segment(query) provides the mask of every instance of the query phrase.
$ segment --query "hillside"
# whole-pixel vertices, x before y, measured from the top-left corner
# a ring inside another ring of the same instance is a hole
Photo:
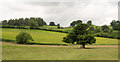
[[[67,44],[63,42],[62,41],[63,37],[64,37],[68,34],[64,33],[54,32],[41,30],[37,30],[25,29],[9,29],[11,28],[7,29],[9,28],[3,28],[2,31],[2,37],[3,41],[11,41],[9,40],[14,41],[17,34],[22,31],[26,31],[31,34],[34,40],[35,41],[30,41],[36,43],[51,44],[58,44],[62,45],[63,44]],[[100,37],[96,37],[97,40],[96,41],[95,45],[117,45],[118,44],[118,40],[116,39],[104,38]]]

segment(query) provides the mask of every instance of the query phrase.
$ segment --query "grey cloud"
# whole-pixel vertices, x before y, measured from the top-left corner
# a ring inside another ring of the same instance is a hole
[[[19,1],[15,0],[12,0],[12,3],[11,1],[7,2],[9,1],[3,2],[6,4],[0,4],[0,8],[4,8],[5,9],[1,9],[0,16],[4,16],[5,17],[1,17],[0,20],[5,19],[15,18],[22,17],[42,17],[48,24],[51,21],[55,21],[56,23],[60,23],[62,27],[63,26],[69,26],[69,25],[72,21],[80,19],[81,20],[86,23],[88,20],[92,20],[94,22],[92,23],[98,25],[109,24],[113,19],[117,19],[118,16],[116,15],[118,14],[117,11],[118,11],[117,8],[118,8],[117,5],[118,1],[116,0],[96,0],[98,1],[94,0],[80,0],[78,1],[80,2],[76,2],[79,0],[72,1],[63,2],[63,0],[60,2],[56,0],[55,1],[47,2],[40,0],[23,0]],[[43,2],[40,2],[41,1]],[[18,3],[19,2],[21,3]]]
[[[61,3],[59,2],[24,2],[27,4],[39,6],[57,6]]]

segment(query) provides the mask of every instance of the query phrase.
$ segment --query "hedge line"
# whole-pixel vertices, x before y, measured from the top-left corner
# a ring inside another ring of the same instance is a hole
[[[95,36],[98,37],[110,38],[115,39],[120,39],[120,36],[118,34],[114,34],[102,33],[96,33]]]
[[[68,31],[56,30],[51,29],[39,28],[29,28],[32,29],[41,30],[50,31],[63,33],[68,33]],[[25,27],[20,27],[8,26],[7,27],[3,26],[1,27],[3,28],[7,28],[20,29],[30,29]]]

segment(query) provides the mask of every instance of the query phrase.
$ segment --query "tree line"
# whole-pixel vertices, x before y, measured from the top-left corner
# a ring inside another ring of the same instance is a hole
[[[47,24],[43,19],[39,17],[35,18],[36,17],[32,17],[28,18],[23,18],[15,19],[3,20],[2,23],[3,28],[4,27],[13,26],[17,26],[21,27],[30,26],[30,28],[36,28],[42,26],[47,25]],[[50,21],[49,26],[58,26],[56,27],[60,28],[60,24],[55,24],[55,22],[51,22]]]

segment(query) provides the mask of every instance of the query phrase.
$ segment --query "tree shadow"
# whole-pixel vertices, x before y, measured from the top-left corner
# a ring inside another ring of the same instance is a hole
[[[43,43],[38,43],[30,42],[26,44],[31,45],[52,45],[63,46],[69,46],[66,44],[57,44],[51,43],[53,44]]]
[[[35,42],[29,42],[29,43],[26,43],[26,45],[57,45],[57,46],[69,46],[67,44],[54,44],[53,42],[52,44],[48,44],[48,43],[35,43]],[[2,39],[0,38],[0,40],[2,40],[2,42],[12,42],[12,43],[15,43],[15,40],[10,40],[10,39]],[[17,44],[23,44],[23,43],[17,43]],[[24,45],[25,45],[25,44]]]
[[[80,48],[74,48],[77,49],[98,49],[93,47],[89,48],[91,47],[82,48],[78,47]]]
[[[15,42],[15,40],[6,39],[2,39],[0,37],[0,40],[2,40],[3,43],[3,41],[6,42]]]

